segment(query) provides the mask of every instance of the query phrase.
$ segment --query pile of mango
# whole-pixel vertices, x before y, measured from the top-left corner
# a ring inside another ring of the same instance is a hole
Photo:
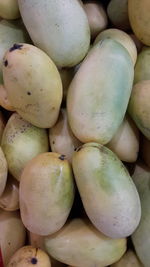
[[[64,266],[73,267],[150,267],[150,0],[144,0],[5,0],[0,0],[0,189],[0,252],[4,267],[60,267]]]

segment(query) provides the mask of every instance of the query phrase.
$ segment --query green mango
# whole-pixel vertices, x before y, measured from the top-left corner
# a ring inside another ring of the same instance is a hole
[[[145,165],[141,163],[137,163],[135,169],[134,173],[132,177],[134,182],[136,186],[140,197],[142,212],[142,214],[139,226],[136,230],[132,235],[132,241],[137,254],[142,263],[143,263],[144,267],[149,267],[150,263],[150,250],[149,252],[150,244],[150,240],[149,236],[150,230],[150,214],[149,210],[150,204],[150,168],[149,168]]]
[[[79,63],[85,56],[88,51],[90,43],[90,30],[87,17],[83,8],[78,0],[39,0],[41,1],[34,0],[30,1],[26,0],[18,0],[18,2],[22,18],[31,38],[35,45],[47,53],[52,59],[58,67],[68,67],[73,66]]]
[[[93,141],[103,144],[108,143],[112,138],[119,127],[124,117],[127,107],[132,87],[134,72],[134,68],[132,60],[126,49],[119,43],[111,39],[104,39],[95,45],[89,52],[87,56],[82,63],[79,69],[75,75],[68,89],[67,104],[68,119],[71,128],[74,134],[80,141],[84,143]]]
[[[65,223],[71,210],[74,198],[74,184],[71,167],[69,163],[64,156],[57,153],[49,152],[47,153],[42,153],[31,160],[27,163],[22,173],[21,178],[19,191],[19,195],[21,216],[23,222],[27,229],[33,233],[45,236],[54,233],[60,229]]]
[[[19,181],[20,181],[21,174],[27,162],[29,161],[36,156],[41,153],[46,152],[49,150],[48,138],[47,134],[46,129],[42,129],[34,126],[21,118],[17,113],[13,113],[9,119],[4,130],[2,138],[1,145],[7,160],[9,172]]]
[[[85,210],[89,218],[96,228],[104,234],[112,238],[120,238],[129,236],[134,232],[139,223],[141,215],[141,208],[138,193],[134,184],[128,172],[122,163],[112,151],[102,145],[95,143],[86,143],[74,153],[72,160],[72,164],[76,182]]]
[[[7,179],[8,169],[8,165],[3,151],[1,147],[0,148],[0,197],[3,193],[6,185]]]
[[[38,48],[34,46],[29,44],[22,43],[20,44],[16,44],[7,51],[4,58],[3,65],[3,72],[4,86],[8,95],[10,102],[14,108],[20,115],[24,119],[36,126],[42,128],[50,128],[55,124],[57,120],[62,99],[62,84],[61,80],[60,75],[55,65],[48,55]]]
[[[128,250],[123,256],[120,260],[112,265],[110,266],[113,267],[143,267],[143,266],[140,262],[136,255],[132,250]]]
[[[150,80],[150,67],[149,69],[150,61],[150,48],[148,47],[144,47],[140,53],[138,55],[135,67],[134,81],[134,85],[135,84],[141,81],[146,80]]]
[[[78,219],[73,219],[66,224],[61,230],[54,234],[46,237],[44,241],[45,247],[50,256],[66,264],[73,266],[84,267],[82,266],[91,267],[98,266],[103,267],[111,264],[115,262],[120,259],[126,250],[126,238],[120,239],[112,239],[105,236],[100,232],[96,229],[94,227],[88,220]]]
[[[0,0],[0,17],[4,18],[5,19],[16,19],[20,17],[20,14],[18,4],[18,0]]]

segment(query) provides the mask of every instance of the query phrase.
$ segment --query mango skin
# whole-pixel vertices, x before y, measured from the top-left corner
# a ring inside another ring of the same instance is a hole
[[[112,151],[102,145],[95,143],[87,143],[81,147],[74,153],[72,161],[73,170],[78,189],[86,212],[89,218],[96,228],[104,234],[112,238],[120,238],[130,236],[135,230],[140,222],[141,212],[140,200],[135,186],[128,172],[122,163]]]
[[[50,259],[46,253],[42,250],[41,249],[30,246],[25,246],[16,251],[16,252],[11,258],[7,266],[8,267],[12,267],[10,266],[17,267],[31,267],[35,265],[37,267],[51,267],[51,264]]]
[[[150,255],[149,251],[150,241],[149,237],[150,227],[150,215],[149,211],[150,199],[150,168],[149,168],[144,164],[140,162],[138,162],[135,167],[135,169],[134,173],[132,177],[134,182],[136,186],[140,197],[142,212],[140,223],[138,227],[134,233],[132,235],[132,241],[136,252],[139,258],[145,267],[149,267],[150,259]]]
[[[148,0],[142,0],[144,1],[138,0],[129,0],[128,3],[128,11],[130,24],[133,31],[139,40],[146,45],[150,46],[150,6],[150,1]]]
[[[148,47],[144,47],[140,53],[138,55],[135,67],[134,84],[135,84],[141,81],[146,80],[150,80],[150,67],[149,69],[150,61],[150,48]]]
[[[132,250],[128,250],[118,262],[114,263],[111,267],[134,267],[132,266],[137,267],[143,267],[143,266],[140,262],[136,255]]]
[[[0,0],[0,17],[4,18],[5,19],[16,19],[20,17],[20,14],[18,5],[18,1],[16,0],[4,0],[6,1]]]
[[[7,180],[8,170],[8,165],[3,151],[1,147],[0,148],[0,197],[3,193],[6,185]]]
[[[137,126],[146,138],[150,140],[150,118],[149,107],[150,89],[150,80],[147,80],[143,81],[136,83],[133,87],[129,103],[128,107],[128,111],[130,115],[136,124]]]
[[[48,152],[41,154],[29,161],[25,167],[21,176],[20,186],[19,190],[19,194],[21,217],[23,222],[27,229],[33,233],[44,236],[55,232],[59,230],[65,223],[67,219],[71,209],[73,203],[74,197],[74,184],[71,167],[67,160],[65,160],[64,156],[57,153]]]
[[[89,48],[90,42],[90,30],[87,17],[79,1],[75,0],[44,0],[38,1],[34,0],[30,1],[26,0],[19,0],[18,3],[22,18],[32,40],[35,45],[40,48],[48,54],[52,59],[58,67],[69,67],[74,66],[80,62],[85,56]]]
[[[19,212],[15,211],[4,211],[0,210],[0,241],[2,254],[4,266],[7,266],[7,264],[14,253],[25,244],[26,233],[25,228],[21,220]]]
[[[47,251],[49,255],[66,264],[73,266],[84,267],[82,266],[90,267],[99,266],[103,267],[113,263],[119,259],[120,259],[126,250],[126,239],[111,239],[105,236],[100,232],[93,227],[88,220],[78,219],[73,219],[66,224],[61,230],[53,235],[47,236],[45,239],[45,246]]]
[[[43,51],[32,45],[28,44],[20,43],[22,44],[16,44],[7,51],[4,57],[3,64],[3,71],[4,85],[8,95],[8,98],[14,108],[19,114],[22,118],[26,120],[35,126],[42,128],[49,128],[53,126],[57,120],[62,99],[62,84],[60,76],[58,70],[53,62]]]
[[[4,130],[2,138],[1,145],[7,160],[9,172],[19,181],[20,181],[21,174],[27,162],[36,156],[41,153],[46,152],[49,150],[48,138],[46,130],[34,126],[20,117],[20,115],[16,113],[13,113],[9,119]]]
[[[106,144],[110,141],[122,122],[127,108],[132,86],[134,72],[133,63],[129,54],[123,46],[114,40],[106,39],[100,42],[91,49],[75,75],[68,89],[67,104],[67,109],[69,124],[75,136],[83,143],[90,142],[97,142],[102,144]]]

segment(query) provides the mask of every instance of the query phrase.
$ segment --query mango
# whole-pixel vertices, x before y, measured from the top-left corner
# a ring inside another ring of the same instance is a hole
[[[112,138],[119,127],[124,117],[127,107],[132,87],[134,72],[134,68],[132,60],[126,49],[119,43],[111,39],[104,39],[94,46],[89,52],[76,73],[68,89],[67,104],[67,110],[69,123],[74,135],[83,143],[94,141],[103,144],[107,144]]]
[[[107,145],[108,148],[114,152],[118,156],[120,160],[127,162],[134,162],[137,160],[139,149],[139,131],[132,119],[128,116],[126,116],[123,121],[121,125],[116,133],[111,140]]]
[[[139,40],[146,45],[150,46],[150,1],[148,0],[142,0],[144,1],[138,0],[129,0],[128,3],[128,12],[130,24],[133,31]]]
[[[146,80],[144,81],[138,82],[138,83],[134,85],[132,91],[129,103],[128,110],[129,113],[132,118],[136,124],[137,126],[146,138],[150,140],[150,118],[149,107],[150,89],[150,80]]]
[[[113,28],[109,29],[107,29],[103,31],[99,34],[97,36],[94,42],[94,44],[96,44],[101,40],[108,38],[114,39],[115,40],[124,46],[127,50],[131,57],[133,61],[134,66],[135,65],[137,58],[137,51],[136,46],[134,42],[129,35],[125,32],[121,30]]]
[[[73,203],[74,197],[74,183],[72,174],[72,170],[70,165],[63,155],[57,153],[49,152],[47,153],[43,153],[34,158],[27,163],[22,173],[21,178],[19,191],[19,195],[21,216],[23,222],[27,229],[33,233],[40,235],[46,235],[51,234],[59,230],[65,223],[67,219],[71,209]]]
[[[49,258],[47,254],[42,250],[41,249],[30,246],[24,246],[15,252],[15,253],[11,258],[7,266],[8,267],[12,267],[10,266],[17,267],[31,267],[34,265],[38,267],[51,267],[51,263]]]
[[[18,1],[16,0],[0,0],[0,17],[10,20],[8,19],[16,19],[20,17],[20,14],[18,5]]]
[[[35,126],[42,128],[50,128],[55,124],[57,120],[62,99],[62,84],[60,76],[58,71],[55,65],[51,59],[43,51],[32,45],[28,44],[20,43],[22,44],[16,44],[7,51],[4,57],[3,66],[3,70],[4,86],[7,92],[9,101],[22,118],[33,124]]]
[[[140,262],[136,255],[132,250],[128,250],[118,262],[114,263],[111,267],[141,267],[143,266]]]
[[[47,133],[45,129],[42,129],[34,126],[20,117],[20,115],[16,113],[13,113],[9,119],[4,130],[2,138],[1,145],[7,160],[9,172],[19,181],[20,181],[21,174],[27,162],[29,161],[36,156],[41,153],[46,152],[49,150],[48,139]]]
[[[74,151],[77,148],[82,144],[73,134],[68,123],[68,119],[67,117],[66,110],[64,109],[62,109],[60,113],[60,114],[59,118],[57,122],[53,127],[49,129],[49,136],[50,144],[52,152],[55,152],[60,154],[64,154],[69,162],[71,162]]]
[[[15,211],[4,211],[0,210],[0,243],[1,247],[2,255],[4,266],[8,266],[7,265],[10,259],[17,250],[23,246],[24,246],[25,242],[26,233],[25,228],[22,222],[20,217],[19,212]]]
[[[86,143],[73,154],[72,164],[76,182],[82,201],[85,210],[89,218],[96,228],[104,234],[112,238],[122,238],[131,235],[137,227],[139,223],[141,215],[141,208],[139,196],[135,186],[127,170],[115,154],[107,148],[97,143]]]
[[[88,267],[95,266],[99,266],[103,267],[111,264],[119,260],[126,250],[126,239],[112,239],[105,236],[100,232],[93,227],[91,223],[87,220],[79,219],[72,219],[72,220],[67,222],[67,223],[61,230],[56,233],[45,238],[45,246],[47,251],[49,255],[62,262],[69,265],[74,266],[82,267],[84,266]]]
[[[132,235],[132,241],[136,252],[139,258],[145,267],[149,267],[150,259],[149,246],[150,242],[149,238],[150,226],[150,215],[149,211],[150,201],[150,170],[147,166],[142,163],[138,162],[135,167],[135,169],[134,173],[132,177],[134,182],[136,186],[140,197],[142,212],[142,214],[139,226],[136,230]]]
[[[47,53],[52,59],[58,67],[70,67],[75,65],[79,63],[85,56],[89,48],[90,40],[90,30],[87,17],[82,6],[78,0],[39,0],[41,1],[32,0],[32,2],[27,0],[19,0],[18,2],[21,15],[25,25],[34,44],[41,49]]]
[[[134,83],[135,84],[141,81],[146,80],[150,80],[150,71],[149,67],[150,61],[150,48],[148,47],[143,47],[142,51],[138,54],[137,61],[135,66]]]
[[[14,211],[19,209],[19,183],[10,175],[8,175],[7,181],[4,192],[0,198],[0,208],[7,211]]]

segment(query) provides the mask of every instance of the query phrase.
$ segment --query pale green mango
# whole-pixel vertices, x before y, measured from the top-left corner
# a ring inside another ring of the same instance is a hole
[[[105,38],[110,38],[115,40],[120,43],[126,48],[130,55],[132,59],[134,64],[136,63],[137,57],[137,49],[135,44],[131,37],[125,32],[121,30],[113,28],[109,29],[107,29],[101,32],[96,38],[94,42],[94,44],[96,44],[101,40]]]
[[[126,30],[130,29],[130,26],[128,14],[128,0],[111,0],[108,5],[107,9],[107,13],[109,18],[113,24],[114,25],[118,28],[123,29],[121,30]]]
[[[17,113],[13,113],[9,119],[4,130],[2,138],[1,145],[7,160],[9,172],[19,181],[20,181],[21,174],[27,162],[29,161],[36,156],[41,153],[49,151],[48,136],[46,130],[47,129],[42,129],[34,126],[21,118]]]
[[[21,177],[19,192],[20,205],[21,217],[23,222],[27,229],[33,233],[40,235],[46,235],[54,233],[60,229],[65,223],[67,219],[71,209],[73,203],[74,197],[74,184],[71,167],[69,163],[64,156],[57,153],[50,152],[46,153],[42,153],[28,162],[23,171]]]
[[[4,266],[8,266],[7,265],[10,259],[17,250],[23,246],[24,246],[26,237],[26,231],[24,226],[21,220],[20,215],[18,211],[6,211],[0,210],[0,243],[2,255]]]
[[[18,0],[0,0],[0,17],[1,17],[5,19],[16,19],[20,17],[20,14],[18,4]]]
[[[52,152],[54,152],[65,155],[67,160],[71,161],[74,150],[76,149],[82,144],[73,134],[68,123],[68,119],[67,117],[66,110],[64,109],[62,109],[60,113],[59,118],[55,125],[51,128],[49,130],[49,135],[50,145]]]
[[[150,250],[149,252],[150,244],[150,239],[149,235],[150,231],[150,214],[149,210],[150,204],[150,169],[145,165],[137,162],[134,173],[132,178],[137,188],[140,197],[142,212],[140,223],[138,227],[132,236],[132,240],[134,245],[134,247],[139,258],[145,267],[149,267],[150,261]]]
[[[0,197],[3,193],[6,185],[7,179],[8,169],[8,165],[3,151],[1,147],[0,148]]]
[[[85,56],[88,51],[89,46],[90,42],[90,30],[87,17],[83,8],[78,0],[39,0],[41,1],[34,0],[30,1],[26,0],[19,0],[18,2],[22,18],[31,38],[35,45],[40,48],[44,51],[50,56],[57,66],[62,67],[73,66],[79,63]]]
[[[50,128],[55,124],[57,120],[62,99],[62,84],[61,80],[60,75],[55,65],[48,55],[38,48],[34,46],[29,44],[16,44],[7,51],[4,58],[3,70],[4,86],[8,95],[10,102],[14,108],[20,115],[24,119],[36,126],[42,128]]]
[[[96,228],[104,234],[112,238],[122,238],[131,235],[135,230],[139,223],[141,215],[141,209],[139,197],[135,186],[127,170],[123,164],[113,152],[107,148],[97,143],[88,143],[79,148],[73,155],[72,164],[76,182],[85,210],[89,218]]]
[[[146,80],[150,80],[150,67],[149,69],[150,63],[150,48],[148,47],[144,47],[140,53],[138,55],[135,67],[134,81],[134,85],[135,84],[141,81]]]
[[[132,87],[134,71],[134,68],[132,60],[126,49],[119,43],[111,39],[104,39],[94,46],[89,52],[87,56],[82,63],[79,69],[75,75],[68,89],[67,104],[68,119],[71,128],[74,134],[80,141],[85,143],[93,141],[98,143],[105,144],[109,142],[119,127],[124,117],[127,107]]]
[[[82,266],[91,267],[98,266],[103,267],[113,263],[120,259],[126,250],[126,239],[112,239],[105,236],[91,225],[89,221],[81,219],[74,219],[70,221],[58,232],[45,238],[45,246],[47,251],[49,255],[62,262],[69,265],[73,266],[84,267]]]

